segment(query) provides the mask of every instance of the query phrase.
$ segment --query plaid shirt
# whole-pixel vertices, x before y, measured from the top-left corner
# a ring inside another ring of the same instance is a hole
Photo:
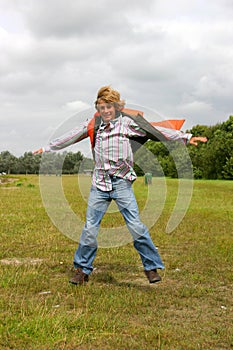
[[[93,185],[103,191],[111,191],[112,189],[111,176],[116,176],[133,182],[136,178],[136,174],[133,168],[133,154],[130,143],[129,137],[138,136],[146,136],[146,134],[131,118],[119,116],[115,121],[111,121],[109,125],[101,124],[96,136],[95,147],[95,167],[93,175]]]

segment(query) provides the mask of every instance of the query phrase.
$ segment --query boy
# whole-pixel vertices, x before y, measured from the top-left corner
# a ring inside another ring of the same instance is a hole
[[[95,106],[101,118],[101,122],[96,132],[94,150],[95,169],[94,169],[86,216],[86,222],[82,231],[79,244],[74,256],[74,263],[75,271],[74,275],[69,282],[75,285],[81,285],[88,281],[90,275],[93,270],[93,262],[95,258],[98,244],[97,237],[101,221],[111,201],[114,199],[118,207],[133,238],[134,246],[141,258],[145,274],[150,283],[160,282],[161,278],[157,270],[164,269],[164,265],[156,247],[153,243],[147,228],[140,220],[138,206],[132,188],[132,183],[136,178],[136,174],[133,168],[133,154],[129,138],[146,138],[147,132],[128,116],[122,112],[125,104],[123,100],[121,100],[119,92],[113,89],[109,86],[103,86],[98,92]],[[34,152],[34,154],[41,153],[45,151],[58,150],[80,141],[88,136],[88,121],[81,127],[64,136],[53,141],[45,148]],[[206,143],[207,139],[202,137],[194,137],[190,134],[186,134],[171,130],[168,132],[158,127],[157,129],[162,137],[196,145],[198,141]]]

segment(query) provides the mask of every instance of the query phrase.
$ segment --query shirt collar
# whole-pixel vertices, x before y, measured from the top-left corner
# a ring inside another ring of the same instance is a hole
[[[110,124],[110,129],[112,129],[117,121],[118,121],[118,119],[121,114],[119,115],[113,120],[111,120],[109,124]],[[102,121],[104,120],[101,120],[101,123],[99,128],[102,129],[106,129],[104,128],[108,125]]]

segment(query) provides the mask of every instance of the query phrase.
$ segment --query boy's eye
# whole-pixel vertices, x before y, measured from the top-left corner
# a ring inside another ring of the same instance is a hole
[[[109,109],[112,108],[112,104],[107,104],[105,105],[100,105],[99,109],[102,110],[106,109],[105,108]]]

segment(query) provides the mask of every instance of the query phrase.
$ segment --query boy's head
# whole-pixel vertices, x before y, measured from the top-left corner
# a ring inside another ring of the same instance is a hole
[[[123,109],[125,104],[125,101],[120,99],[120,93],[109,86],[105,86],[100,88],[97,94],[97,98],[95,102],[95,106],[98,111],[98,105],[105,103],[109,104],[109,103],[113,104],[114,108],[119,111]]]

